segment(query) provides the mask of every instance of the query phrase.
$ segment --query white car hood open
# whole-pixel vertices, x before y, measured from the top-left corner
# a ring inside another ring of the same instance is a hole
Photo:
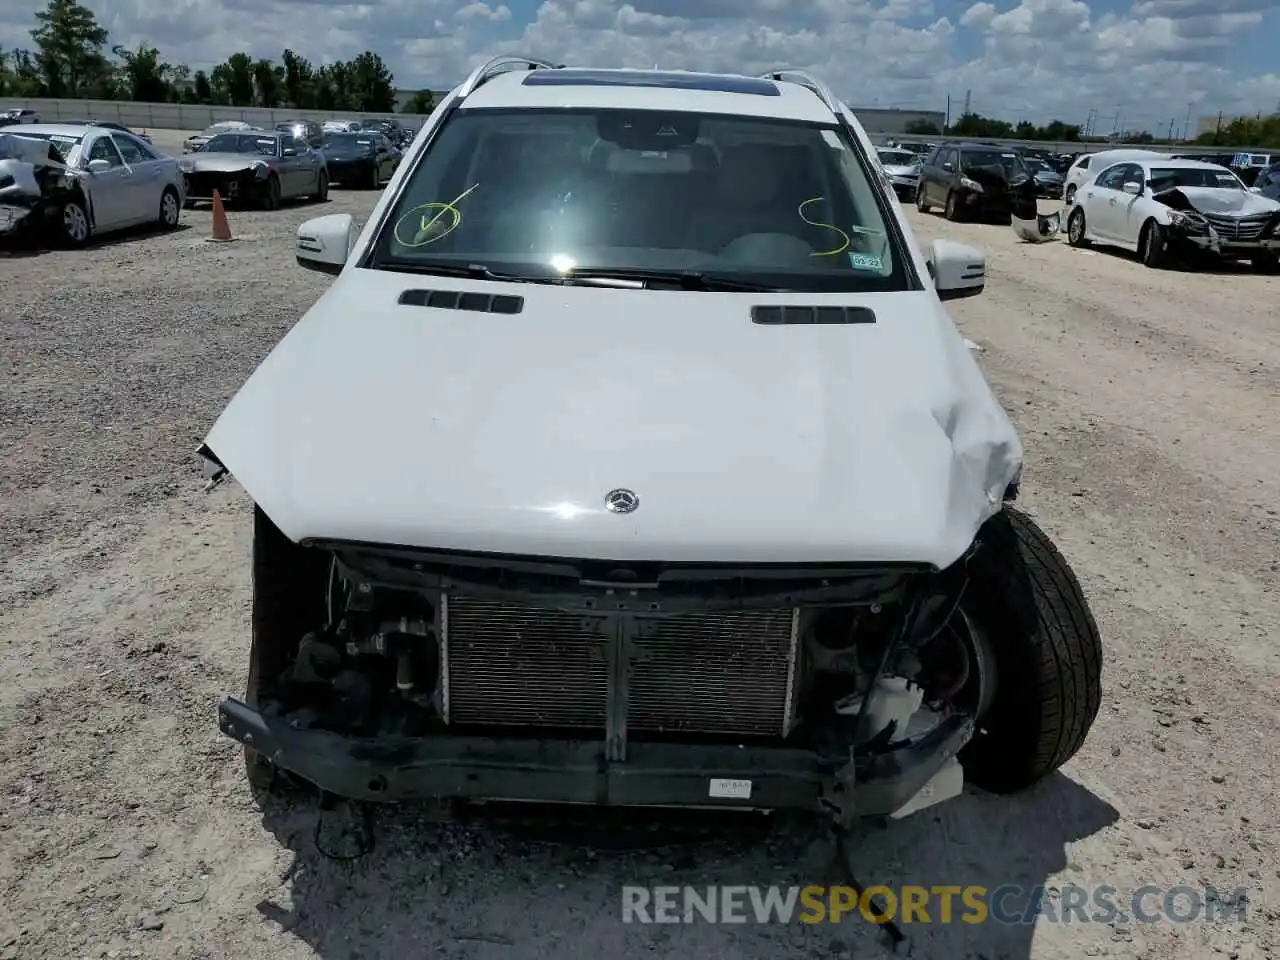
[[[525,555],[668,562],[922,562],[944,567],[962,555],[1020,470],[1021,443],[933,292],[864,295],[858,301],[877,312],[875,325],[753,325],[749,308],[758,303],[837,304],[849,297],[653,291],[488,283],[348,269],[270,354],[227,407],[207,437],[207,446],[288,537]],[[509,315],[398,305],[400,292],[414,287],[524,296],[523,312]],[[604,498],[615,487],[635,491],[640,505],[626,515],[607,512]]]
[[[1238,189],[1224,189],[1200,187],[1177,187],[1176,190],[1181,193],[1194,208],[1202,213],[1238,216],[1245,216],[1272,213],[1280,209],[1280,203],[1260,195]]]

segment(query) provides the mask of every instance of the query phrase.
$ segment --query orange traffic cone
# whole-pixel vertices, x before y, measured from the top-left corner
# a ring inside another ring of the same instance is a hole
[[[212,207],[212,234],[209,240],[213,242],[228,242],[233,240],[229,224],[220,193],[215,188],[213,192]]]

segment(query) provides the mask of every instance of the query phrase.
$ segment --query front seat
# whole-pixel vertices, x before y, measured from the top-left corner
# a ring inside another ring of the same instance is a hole
[[[692,230],[692,247],[717,254],[734,241],[751,234],[788,234],[796,236],[804,224],[797,210],[799,202],[787,197],[782,189],[784,171],[775,150],[767,146],[751,144],[728,148],[722,153],[712,201],[701,210]]]

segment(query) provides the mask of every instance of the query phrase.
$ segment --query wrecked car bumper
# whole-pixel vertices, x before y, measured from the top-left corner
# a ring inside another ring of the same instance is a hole
[[[1209,253],[1225,259],[1246,259],[1259,254],[1280,254],[1280,236],[1249,241],[1237,241],[1225,239],[1216,234],[1207,235],[1194,235],[1182,234],[1175,237],[1176,241],[1190,252]]]
[[[257,177],[253,171],[246,170],[242,172],[226,173],[205,173],[197,172],[184,174],[184,192],[187,201],[211,201],[216,190],[226,202],[257,202],[265,189],[265,180]]]
[[[364,739],[316,730],[298,730],[231,697],[219,705],[219,726],[225,735],[256,750],[275,766],[338,796],[367,801],[403,801],[450,798],[634,806],[718,807],[803,810],[832,813],[845,822],[861,817],[895,815],[926,793],[928,805],[958,793],[958,779],[952,776],[956,756],[974,733],[972,717],[953,715],[927,735],[898,750],[856,759],[823,757],[815,751],[775,747],[631,742],[626,761],[608,761],[603,741],[444,737]],[[956,789],[933,789],[944,781],[956,784]]]

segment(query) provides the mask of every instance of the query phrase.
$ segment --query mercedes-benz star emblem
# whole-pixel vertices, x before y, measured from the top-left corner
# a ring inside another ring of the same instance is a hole
[[[639,504],[639,498],[633,491],[622,488],[609,491],[605,498],[606,509],[617,514],[628,514],[634,512]]]

